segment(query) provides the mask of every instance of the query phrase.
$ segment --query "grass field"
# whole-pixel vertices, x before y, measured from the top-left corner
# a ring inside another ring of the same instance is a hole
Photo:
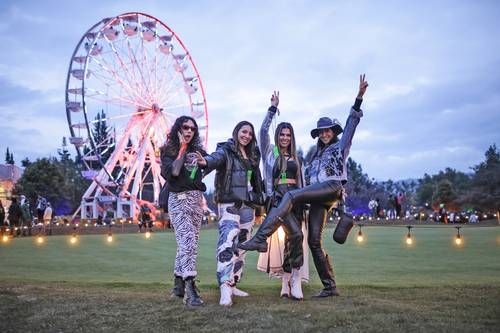
[[[77,246],[70,245],[68,236],[51,236],[42,247],[36,245],[33,238],[19,238],[0,246],[0,332],[38,332],[119,331],[239,331],[243,332],[274,331],[294,331],[385,332],[389,331],[500,332],[500,227],[462,228],[464,244],[458,248],[452,244],[455,230],[451,228],[430,228],[414,229],[415,244],[408,249],[404,243],[406,228],[378,227],[363,229],[366,240],[362,245],[356,244],[354,231],[345,246],[331,242],[332,229],[328,229],[325,236],[326,249],[332,255],[338,283],[342,296],[318,301],[309,298],[322,287],[311,262],[311,282],[304,286],[305,300],[301,302],[279,299],[280,282],[255,269],[257,253],[248,254],[246,273],[240,287],[252,294],[250,298],[236,299],[232,309],[218,307],[218,293],[215,280],[215,248],[217,229],[202,230],[198,262],[199,284],[206,306],[196,310],[185,309],[180,300],[169,298],[176,241],[172,232],[154,233],[151,239],[145,240],[142,234],[116,234],[113,244],[107,244],[103,235],[81,235]]]

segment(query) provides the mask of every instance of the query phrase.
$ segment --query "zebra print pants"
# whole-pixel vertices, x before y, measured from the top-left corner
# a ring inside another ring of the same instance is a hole
[[[168,205],[168,209],[170,216],[172,225],[174,229],[177,245],[177,250],[174,267],[174,274],[183,278],[194,277],[197,275],[196,266],[196,261],[198,249],[200,227],[203,215],[202,200],[202,192],[197,190],[192,191],[178,192],[179,193],[172,192],[169,194]]]
[[[217,247],[217,279],[219,286],[225,283],[233,286],[241,280],[245,263],[246,251],[237,248],[238,242],[243,242],[251,238],[252,234],[252,229],[255,219],[255,213],[254,209],[245,205],[238,209],[238,215],[227,213],[225,208],[235,205],[232,203],[219,204],[219,216],[221,216],[219,223],[219,237]]]

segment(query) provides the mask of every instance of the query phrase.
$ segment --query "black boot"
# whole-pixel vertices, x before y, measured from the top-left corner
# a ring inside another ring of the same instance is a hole
[[[174,276],[174,287],[171,291],[171,296],[174,297],[184,297],[185,293],[185,283],[182,277],[175,275]]]
[[[321,265],[318,261],[318,264],[315,262],[316,267],[322,283],[324,287],[317,295],[313,296],[315,298],[319,298],[335,296],[340,296],[336,288],[336,285],[334,277],[333,269],[329,259],[329,255],[325,255],[321,261]]]
[[[354,224],[353,223],[353,218],[351,214],[342,212],[341,213],[340,219],[337,225],[333,234],[333,240],[338,243],[340,244],[344,244]]]
[[[278,228],[283,221],[281,217],[277,215],[277,210],[273,209],[268,216],[264,221],[254,236],[249,240],[245,242],[237,244],[239,249],[250,251],[267,252],[268,246],[267,242],[267,238],[271,236]]]
[[[194,277],[189,277],[184,281],[185,283],[185,291],[184,302],[187,306],[194,307],[200,306],[204,304],[198,293],[198,290],[195,284]]]

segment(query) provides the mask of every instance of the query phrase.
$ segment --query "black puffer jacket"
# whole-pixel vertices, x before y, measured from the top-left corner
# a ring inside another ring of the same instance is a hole
[[[254,207],[263,205],[263,183],[261,173],[258,164],[260,160],[260,153],[257,147],[255,153],[255,162],[251,161],[242,161],[238,154],[236,146],[233,139],[229,139],[227,142],[219,143],[217,145],[216,151],[209,155],[205,156],[207,163],[204,172],[207,174],[215,169],[216,173],[214,185],[215,186],[214,201],[217,203],[242,202]],[[251,191],[249,191],[247,181],[248,170],[251,170]]]

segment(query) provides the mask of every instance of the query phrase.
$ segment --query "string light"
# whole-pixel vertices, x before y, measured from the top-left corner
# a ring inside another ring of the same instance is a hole
[[[357,240],[360,244],[361,243],[364,241],[364,237],[363,233],[361,229],[362,229],[362,225],[359,225],[359,230],[357,236]]]
[[[113,241],[113,236],[111,232],[109,232],[107,236],[107,241],[108,243],[112,243]]]
[[[76,244],[77,242],[77,237],[75,233],[73,233],[71,237],[70,242],[72,244]]]
[[[410,226],[407,226],[408,230],[408,232],[406,238],[406,244],[409,246],[413,244],[413,238],[411,234],[411,229],[414,227]]]
[[[43,244],[45,241],[43,236],[39,234],[37,237],[36,242],[39,244]]]
[[[462,239],[460,233],[460,228],[462,227],[455,227],[457,230],[457,234],[455,238],[455,244],[459,246],[462,244]]]
[[[148,229],[148,231],[146,231],[145,236],[146,239],[149,239],[151,237],[151,233]]]
[[[5,243],[9,241],[9,239],[8,235],[4,234],[2,237],[2,241]]]

